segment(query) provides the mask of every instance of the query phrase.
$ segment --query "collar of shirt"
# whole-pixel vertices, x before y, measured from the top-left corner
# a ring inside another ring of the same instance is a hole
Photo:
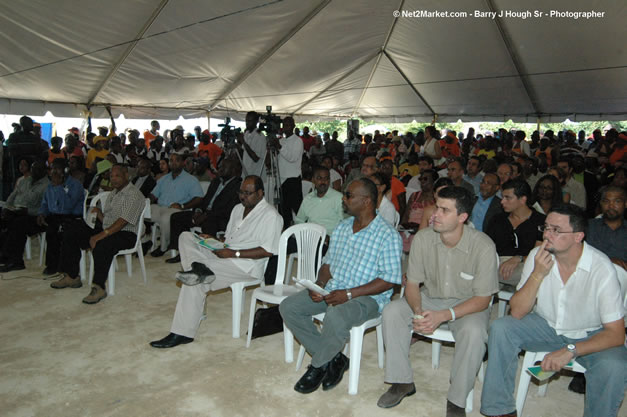
[[[467,232],[469,226],[464,223],[462,236],[458,243],[452,248],[446,248],[449,249],[456,249],[468,254],[470,253],[471,245],[471,241],[470,234],[471,233]],[[442,241],[440,233],[436,233],[436,244],[438,244],[446,247]]]

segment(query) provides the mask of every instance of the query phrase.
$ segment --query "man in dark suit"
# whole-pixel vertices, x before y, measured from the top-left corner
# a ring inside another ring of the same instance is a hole
[[[155,179],[151,176],[151,163],[147,158],[142,158],[138,164],[138,171],[137,176],[133,178],[132,182],[135,186],[139,188],[144,197],[148,198],[156,183]]]
[[[241,183],[241,174],[242,168],[238,159],[223,159],[218,169],[218,178],[212,181],[199,207],[194,211],[183,211],[173,214],[170,219],[171,229],[170,250],[178,250],[178,242],[180,234],[196,226],[201,227],[203,233],[215,236],[217,232],[225,230],[233,207],[240,202],[238,193]],[[168,263],[176,263],[181,261],[178,255],[165,261]]]
[[[481,231],[485,231],[490,221],[495,215],[503,212],[500,198],[496,194],[500,187],[500,179],[495,173],[486,173],[483,178],[480,184],[480,193],[472,211],[471,221],[477,230]]]

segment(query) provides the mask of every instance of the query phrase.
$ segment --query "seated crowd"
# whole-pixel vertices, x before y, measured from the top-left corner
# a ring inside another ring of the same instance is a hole
[[[386,353],[384,381],[390,385],[376,405],[390,409],[417,391],[409,355],[414,334],[430,335],[445,322],[456,341],[446,405],[446,416],[464,416],[466,401],[487,352],[488,360],[480,410],[485,416],[516,415],[513,393],[520,350],[549,351],[541,364],[544,370],[558,371],[575,359],[586,368],[585,379],[574,379],[570,389],[586,394],[584,416],[617,416],[627,379],[627,349],[625,345],[624,290],[617,276],[627,267],[626,133],[594,131],[591,141],[571,131],[533,133],[529,142],[523,131],[459,135],[430,126],[419,133],[358,135],[351,131],[342,143],[337,132],[318,134],[306,127],[299,137],[293,118],[284,118],[282,139],[268,138],[256,128],[260,116],[251,111],[246,118],[246,131],[237,135],[234,148],[225,148],[206,131],[186,135],[180,125],[161,137],[156,120],[143,135],[131,130],[125,138],[100,127],[99,135],[87,134],[84,144],[72,128],[62,149],[62,138],[54,137],[45,159],[38,155],[15,166],[21,173],[1,212],[1,272],[25,269],[23,254],[27,237],[45,232],[46,255],[44,275],[62,274],[51,288],[81,288],[78,266],[82,250],[91,250],[94,258],[93,288],[83,302],[93,305],[106,297],[106,277],[116,252],[135,246],[142,216],[149,198],[150,218],[146,222],[161,242],[150,252],[154,258],[175,251],[166,262],[182,264],[175,278],[182,283],[169,334],[149,344],[158,349],[194,342],[209,292],[229,287],[234,282],[262,279],[274,283],[280,234],[292,224],[313,223],[324,226],[327,235],[316,283],[330,293],[325,296],[305,290],[286,298],[278,307],[284,322],[312,357],[311,364],[293,388],[302,394],[335,388],[350,365],[342,350],[351,328],[381,315]],[[511,314],[490,323],[492,298],[501,290],[511,291]],[[94,208],[95,224],[89,224],[83,210],[84,199],[109,191],[100,208]],[[198,245],[199,237],[220,239],[224,244],[214,251]],[[325,312],[322,331],[315,326],[310,317]],[[403,285],[402,297],[391,300],[394,288]],[[401,273],[403,254],[407,254],[406,274]],[[289,242],[288,253],[296,251],[295,241]],[[142,251],[152,245],[146,236]]]

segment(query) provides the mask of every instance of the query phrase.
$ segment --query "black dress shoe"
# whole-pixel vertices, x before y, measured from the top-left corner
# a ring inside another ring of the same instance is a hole
[[[170,258],[165,261],[167,263],[179,263],[181,260],[180,255],[176,255],[175,257]]]
[[[177,346],[181,344],[187,344],[192,342],[195,339],[184,336],[171,333],[169,335],[160,340],[150,342],[150,345],[155,348],[171,348]]]
[[[193,262],[191,271],[185,271],[177,272],[175,276],[177,280],[189,286],[197,285],[202,283],[211,284],[216,278],[215,274],[205,265],[201,263],[197,262]]]
[[[585,394],[586,388],[586,381],[583,373],[576,373],[572,380],[571,381],[568,386],[568,390],[580,394]]]
[[[19,263],[11,263],[11,262],[0,266],[0,272],[4,273],[13,271],[22,270],[26,269],[26,268],[23,262]]]
[[[158,248],[151,252],[151,256],[154,257],[159,257],[163,256],[165,252],[161,250],[159,249],[161,248]]]
[[[327,370],[328,364],[325,364],[324,366],[317,368],[311,365],[309,365],[308,369],[305,374],[301,377],[294,387],[294,390],[300,393],[307,394],[316,391],[322,382]]]
[[[349,359],[342,353],[340,352],[329,362],[327,371],[322,381],[322,386],[324,391],[334,388],[342,379],[344,372],[348,369],[349,365]]]
[[[47,275],[48,276],[57,274],[58,271],[54,268],[50,267],[46,267],[43,272],[43,275]]]

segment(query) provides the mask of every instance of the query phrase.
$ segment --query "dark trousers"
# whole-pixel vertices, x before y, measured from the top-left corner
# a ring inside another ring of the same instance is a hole
[[[27,236],[36,234],[45,230],[44,228],[37,225],[36,216],[32,216],[25,214],[27,215],[14,216],[8,221],[4,222],[4,224],[7,228],[2,247],[2,255],[6,258],[6,262],[19,264],[23,263],[23,254]]]
[[[196,226],[192,221],[194,213],[193,211],[180,211],[171,215],[170,220],[170,240],[169,249],[178,250],[178,242],[180,234]],[[226,230],[226,221],[210,214],[209,215],[206,220],[200,225],[202,232],[215,237],[217,232]]]
[[[282,201],[281,202],[281,215],[284,221],[283,226],[285,229],[291,226],[293,217],[292,212],[297,213],[303,200],[302,189],[302,181],[300,176],[295,178],[289,178],[285,180],[281,186]]]
[[[58,266],[61,252],[61,246],[63,231],[62,225],[69,220],[74,220],[79,216],[64,214],[52,214],[47,216],[45,220],[47,224],[45,231],[46,231],[46,256],[45,263],[47,268],[55,270],[58,270]]]
[[[89,249],[90,245],[89,241],[92,236],[101,232],[101,229],[91,229],[83,220],[67,221],[64,226],[64,233],[58,270],[73,278],[79,277],[79,265],[81,254],[81,249]],[[131,248],[135,245],[137,238],[137,234],[127,231],[119,231],[97,242],[96,246],[92,251],[92,255],[94,259],[94,272],[93,283],[104,289],[108,274],[113,258],[118,251]]]

